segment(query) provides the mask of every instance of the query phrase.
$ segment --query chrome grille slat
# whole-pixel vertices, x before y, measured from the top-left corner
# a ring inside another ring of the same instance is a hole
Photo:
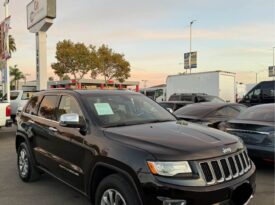
[[[241,164],[242,169],[240,174],[243,174],[244,170],[244,166],[240,156],[240,154],[238,154],[237,157],[238,157]]]
[[[236,156],[232,156],[232,158],[234,162],[237,172],[236,176],[237,178],[240,174],[239,175],[240,171],[238,165],[237,167],[237,163],[235,157]]]
[[[199,162],[199,166],[202,171],[202,174],[205,181],[207,185],[211,185],[220,183],[231,180],[244,174],[250,170],[251,166],[250,160],[245,150],[240,152],[236,153],[223,157],[206,160]]]

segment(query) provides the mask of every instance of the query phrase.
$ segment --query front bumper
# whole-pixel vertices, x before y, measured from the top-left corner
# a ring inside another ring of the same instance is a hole
[[[161,182],[157,177],[147,175],[147,182],[142,186],[145,205],[161,205],[166,204],[164,200],[184,200],[186,205],[205,205],[216,204],[223,205],[232,204],[232,202],[235,198],[244,196],[248,199],[254,194],[256,187],[255,181],[256,175],[256,169],[254,163],[252,167],[245,175],[230,181],[216,185],[199,187],[185,187],[173,185],[166,183]],[[243,193],[239,197],[238,193]]]

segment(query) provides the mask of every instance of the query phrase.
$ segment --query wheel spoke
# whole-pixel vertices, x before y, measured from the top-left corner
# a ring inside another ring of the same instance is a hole
[[[18,162],[20,174],[23,178],[24,177],[27,175],[29,170],[28,157],[25,149],[22,149],[19,154],[19,158]]]
[[[114,198],[113,193],[115,193],[111,190],[107,193],[109,194],[110,204],[113,205],[114,205]]]
[[[122,196],[119,192],[113,189],[110,189],[106,190],[102,196],[101,201],[101,205],[127,205],[124,198]]]

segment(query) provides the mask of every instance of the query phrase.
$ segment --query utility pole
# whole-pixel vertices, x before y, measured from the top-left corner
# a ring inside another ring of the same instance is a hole
[[[6,86],[7,102],[10,102],[10,80],[9,65],[9,61],[7,58],[5,63],[6,69],[6,80],[5,78],[6,82],[5,84]],[[8,9],[9,0],[5,0],[4,5],[5,21],[9,16],[9,7]],[[9,53],[9,34],[6,38],[6,48]],[[5,28],[8,29],[10,28]],[[6,34],[8,33],[7,31]]]
[[[192,70],[191,65],[192,67],[191,63],[192,55],[192,26],[196,20],[194,20],[190,22],[190,50],[189,57],[189,61],[190,75],[192,71],[190,70]]]
[[[148,80],[142,80],[144,87],[144,94],[146,97],[146,92],[147,84]]]
[[[275,61],[274,57],[275,59],[274,54],[275,47],[273,47],[273,74],[274,74],[275,66],[274,62],[275,64],[274,60]],[[274,79],[274,75],[273,76],[273,81]]]

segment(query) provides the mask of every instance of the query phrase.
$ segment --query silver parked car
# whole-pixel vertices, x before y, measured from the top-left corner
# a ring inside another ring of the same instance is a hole
[[[11,118],[15,123],[16,119],[16,116],[18,108],[23,107],[25,106],[28,101],[36,91],[28,91],[18,90],[14,90],[10,92],[10,98]],[[2,101],[6,101],[7,100],[7,96],[5,95],[2,99]]]

